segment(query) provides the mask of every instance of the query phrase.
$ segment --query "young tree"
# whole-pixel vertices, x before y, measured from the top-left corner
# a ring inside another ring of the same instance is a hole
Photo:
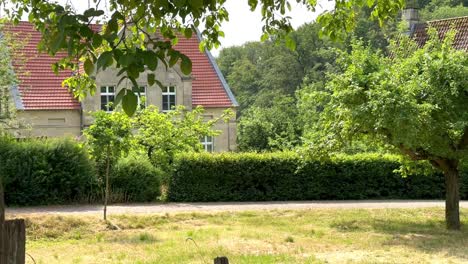
[[[90,127],[85,129],[84,131],[91,154],[97,164],[99,173],[104,179],[105,188],[103,218],[107,221],[107,206],[110,192],[109,179],[111,169],[116,162],[123,154],[128,152],[131,146],[132,132],[132,126],[130,118],[126,115],[124,113],[118,112],[107,113],[103,111],[98,111],[93,114],[94,118],[94,122]]]
[[[325,154],[342,149],[348,140],[365,137],[392,145],[401,153],[414,160],[427,160],[437,169],[442,170],[445,176],[446,194],[446,224],[449,229],[460,229],[459,206],[459,165],[468,155],[468,77],[468,53],[452,48],[455,32],[450,30],[443,41],[439,40],[437,32],[433,29],[429,29],[430,39],[423,48],[418,49],[415,43],[407,39],[400,39],[398,45],[393,45],[391,57],[365,47],[359,42],[354,43],[350,54],[344,54],[341,63],[343,73],[332,75],[326,86],[326,91],[309,98],[324,108],[315,120],[316,125],[311,127],[308,136],[308,146],[313,154],[321,153]]]
[[[221,132],[211,128],[222,119],[228,119],[233,115],[229,110],[219,117],[209,120],[205,120],[203,107],[198,107],[190,111],[186,111],[184,106],[179,106],[175,109],[166,113],[161,113],[155,106],[151,106],[136,114],[134,123],[136,130],[135,136],[137,144],[144,149],[153,165],[160,168],[166,172],[170,169],[174,156],[178,153],[203,150],[199,139],[205,136],[215,136]]]
[[[17,80],[12,68],[12,63],[10,55],[11,53],[20,43],[12,43],[10,46],[8,40],[9,34],[4,34],[0,36],[0,137],[6,133],[6,129],[10,127],[10,123],[14,115],[14,108],[12,105],[10,91],[11,86],[16,84]],[[3,191],[2,180],[0,176],[0,223],[4,222],[5,216],[5,210],[4,195]],[[0,29],[3,29],[3,24],[0,24]]]
[[[220,44],[219,38],[224,35],[220,27],[222,22],[228,20],[229,14],[225,7],[225,0],[188,0],[176,1],[132,0],[128,1],[118,0],[108,0],[111,14],[105,14],[100,0],[94,0],[94,6],[86,10],[82,13],[78,13],[69,6],[60,4],[55,1],[0,0],[8,17],[17,22],[27,13],[29,19],[43,35],[40,47],[49,54],[54,55],[60,51],[65,51],[68,55],[53,66],[56,71],[65,68],[78,69],[77,61],[82,60],[84,73],[80,71],[67,82],[76,95],[82,97],[89,92],[93,93],[96,88],[90,76],[94,71],[114,65],[121,69],[119,73],[121,80],[128,78],[133,84],[133,90],[138,89],[137,79],[146,69],[155,70],[159,62],[171,67],[179,62],[183,73],[190,74],[192,65],[190,59],[173,48],[179,36],[191,37],[199,26],[203,25],[204,29],[201,33],[205,40],[201,45],[201,49],[216,47]],[[329,36],[336,39],[344,29],[349,31],[354,27],[356,7],[368,6],[372,10],[369,17],[381,22],[395,15],[405,5],[403,0],[351,0],[347,1],[335,1],[334,9],[321,15],[318,19]],[[303,3],[309,10],[315,10],[317,0],[248,0],[251,11],[260,8],[263,20],[263,34],[261,39],[266,40],[270,35],[284,37],[287,46],[294,48],[294,40],[287,34],[293,30],[286,12],[291,8],[290,2]],[[137,108],[137,99],[134,94],[123,89],[119,96],[124,98],[123,107],[126,113],[133,114]],[[91,25],[98,20],[104,24],[104,30],[99,32]],[[153,74],[148,74],[148,84],[158,83]]]

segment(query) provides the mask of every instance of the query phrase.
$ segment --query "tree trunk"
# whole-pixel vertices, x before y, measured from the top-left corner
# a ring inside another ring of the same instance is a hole
[[[457,168],[448,168],[444,170],[445,181],[446,193],[446,201],[445,214],[447,229],[452,230],[460,230],[460,226],[459,203],[460,197],[459,190],[460,192],[459,179],[459,172]]]
[[[109,193],[109,182],[110,164],[110,159],[107,155],[106,162],[106,166],[105,185],[105,192],[104,205],[103,216],[104,220],[107,220],[107,208]]]
[[[2,224],[5,220],[5,209],[4,196],[2,180],[0,177],[0,224]]]

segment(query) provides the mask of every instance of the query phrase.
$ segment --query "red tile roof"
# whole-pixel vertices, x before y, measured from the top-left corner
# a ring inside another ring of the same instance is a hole
[[[43,53],[38,53],[37,46],[41,38],[41,34],[33,28],[32,24],[25,22],[21,22],[15,26],[8,26],[4,29],[12,34],[13,41],[15,38],[22,39],[18,41],[24,41],[24,47],[17,51],[22,56],[24,56],[25,62],[21,67],[13,54],[13,65],[19,81],[18,87],[24,109],[31,110],[80,109],[80,104],[67,89],[62,87],[62,81],[73,74],[70,70],[61,71],[57,76],[52,70],[51,65],[65,55],[62,53],[57,54],[55,58]]]
[[[429,26],[435,28],[438,32],[440,38],[444,38],[446,33],[453,27],[457,32],[453,45],[457,49],[468,51],[468,15],[463,17],[459,17],[440,20],[430,21],[426,23],[416,24],[412,32],[412,36],[416,41],[420,47],[424,46],[424,45],[428,39],[427,30]]]
[[[62,87],[61,82],[71,75],[72,71],[61,71],[58,75],[54,74],[51,68],[51,64],[57,61],[64,53],[57,54],[55,58],[45,54],[40,54],[37,50],[37,46],[41,38],[40,33],[34,29],[32,25],[28,22],[20,22],[17,26],[7,27],[6,30],[12,32],[18,37],[25,37],[28,41],[24,48],[18,52],[25,54],[27,58],[27,63],[20,70],[19,66],[15,69],[20,81],[19,90],[24,109],[29,110],[80,109],[80,104],[67,89]],[[175,48],[189,57],[192,61],[192,102],[193,106],[201,105],[205,107],[225,107],[238,106],[236,101],[210,53],[199,51],[199,41],[198,37],[193,37],[189,39],[182,37]]]
[[[192,82],[192,103],[194,106],[199,105],[206,107],[217,107],[238,106],[229,88],[215,62],[214,59],[209,52],[200,52],[199,47],[199,36],[188,39],[182,36],[179,40],[179,42],[175,47],[175,49],[188,56],[192,61],[192,77],[194,78]]]

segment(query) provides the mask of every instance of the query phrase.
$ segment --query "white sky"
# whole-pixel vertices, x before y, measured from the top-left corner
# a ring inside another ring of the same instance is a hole
[[[226,7],[229,13],[229,21],[222,24],[222,29],[225,34],[225,38],[221,39],[221,48],[237,45],[241,45],[246,42],[251,41],[260,41],[262,24],[260,10],[258,9],[254,12],[250,11],[247,0],[227,0]],[[333,1],[327,0],[320,0],[314,13],[307,10],[307,8],[298,4],[293,0],[291,1],[292,11],[288,14],[292,19],[291,21],[294,28],[296,28],[307,22],[313,21],[320,13],[333,7]],[[82,0],[74,1],[66,0],[57,1],[63,4],[67,2],[72,4],[77,10],[85,10],[88,6],[88,0]],[[217,56],[219,53],[219,49],[217,50],[212,50],[213,55]],[[104,8],[103,3],[100,8]]]

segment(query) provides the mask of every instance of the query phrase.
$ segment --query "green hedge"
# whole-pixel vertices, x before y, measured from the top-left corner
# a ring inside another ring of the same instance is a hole
[[[183,154],[175,160],[175,171],[170,181],[168,193],[168,199],[172,201],[262,201],[289,200],[314,200],[379,199],[389,198],[404,199],[438,199],[444,197],[444,183],[442,174],[436,172],[429,175],[418,174],[404,177],[397,171],[400,167],[400,162],[398,156],[368,154],[342,157],[326,162],[313,161],[303,162],[299,156],[293,153],[256,154],[250,153],[231,153],[211,155],[211,154]],[[462,173],[462,198],[468,198],[468,174],[466,170]]]
[[[0,140],[0,176],[3,180],[5,191],[5,200],[8,205],[28,205],[51,204],[61,204],[88,201],[95,198],[97,191],[97,184],[93,164],[88,157],[86,150],[76,143],[69,139],[43,140],[30,139],[18,141],[3,136]]]
[[[112,202],[142,202],[155,201],[161,194],[161,173],[153,167],[151,163],[147,158],[130,156],[130,157],[121,159],[114,168],[110,180],[111,184]]]

